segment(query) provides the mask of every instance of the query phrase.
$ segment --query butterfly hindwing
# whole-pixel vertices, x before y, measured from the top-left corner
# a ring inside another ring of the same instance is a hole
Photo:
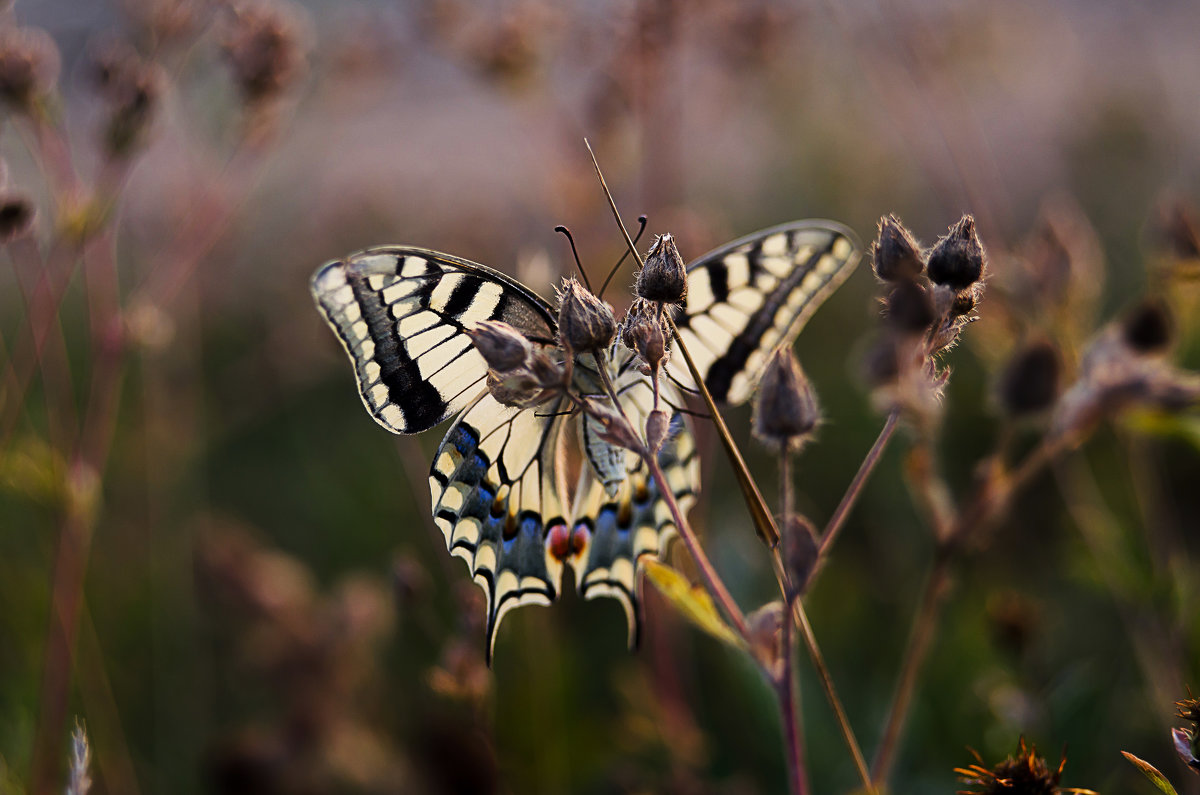
[[[381,425],[398,434],[425,431],[464,408],[482,391],[488,367],[464,331],[480,320],[503,320],[534,340],[551,341],[555,336],[555,319],[549,306],[539,297],[501,272],[451,256],[417,248],[379,247],[325,265],[312,277],[311,288],[317,304],[354,362],[360,394],[368,410]]]
[[[554,401],[532,409],[519,409],[499,404],[490,393],[484,393],[455,420],[439,447],[431,470],[430,483],[434,520],[444,536],[450,553],[466,560],[472,576],[487,594],[487,653],[489,661],[498,627],[507,611],[522,604],[550,604],[560,591],[563,562],[550,553],[546,537],[557,528],[564,534],[567,526],[558,458],[558,439],[564,420]]]
[[[847,278],[857,263],[862,249],[852,231],[834,222],[809,220],[791,223],[754,233],[704,255],[688,266],[688,293],[685,305],[677,312],[674,321],[713,399],[735,405],[749,399],[771,354],[777,347],[791,344],[809,318],[831,292]],[[672,378],[686,388],[695,388],[682,356],[675,356],[667,367]]]

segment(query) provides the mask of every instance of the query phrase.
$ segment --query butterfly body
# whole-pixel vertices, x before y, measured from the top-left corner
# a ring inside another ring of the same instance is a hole
[[[452,555],[463,558],[488,597],[487,644],[489,658],[499,623],[509,610],[523,604],[550,604],[561,590],[564,570],[570,566],[583,597],[614,596],[626,610],[632,643],[638,633],[638,569],[642,559],[661,557],[676,530],[662,493],[639,456],[605,438],[601,422],[577,409],[583,400],[601,401],[624,414],[640,432],[656,405],[654,387],[631,351],[617,342],[602,355],[587,353],[572,358],[559,346],[556,313],[546,301],[503,273],[450,255],[410,247],[378,247],[321,267],[310,282],[315,301],[353,362],[362,402],[377,422],[395,433],[416,433],[455,417],[434,457],[429,479],[433,517]],[[748,398],[773,347],[790,343],[819,302],[853,270],[860,250],[851,232],[835,224],[809,221],[786,225],[749,236],[700,258],[688,268],[688,297],[673,318],[713,396],[735,404]],[[681,364],[672,359],[659,383],[658,406],[671,416],[668,435],[657,455],[667,486],[685,513],[699,490],[699,465],[682,392],[696,385]],[[503,321],[519,332],[547,367],[563,367],[571,373],[566,388],[524,392],[498,379],[466,333],[485,320]],[[573,491],[566,486],[569,438],[577,437],[583,462]],[[613,407],[606,380],[618,398]]]

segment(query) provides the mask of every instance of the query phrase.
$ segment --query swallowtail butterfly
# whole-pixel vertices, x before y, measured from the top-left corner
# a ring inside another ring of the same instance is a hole
[[[571,565],[582,597],[613,596],[625,607],[632,645],[639,631],[639,563],[662,555],[676,528],[655,484],[638,456],[599,440],[592,422],[575,412],[564,397],[524,410],[499,403],[486,387],[488,367],[466,332],[481,320],[503,320],[561,361],[555,309],[531,290],[496,270],[451,255],[410,247],[376,247],[321,266],[310,282],[316,303],[351,358],[363,403],[377,422],[394,433],[414,434],[454,418],[435,456],[429,478],[434,518],[452,555],[463,558],[487,597],[486,649],[489,660],[500,621],[510,609],[525,604],[549,604],[559,594],[564,566]],[[809,220],[763,230],[711,251],[688,266],[687,301],[675,311],[676,325],[714,399],[733,405],[748,400],[773,349],[791,344],[811,314],[856,266],[861,249],[852,231],[832,222]],[[696,387],[680,355],[669,359],[659,395],[673,414],[670,436],[658,454],[667,482],[685,512],[695,500],[700,470],[681,393]],[[606,359],[615,390],[635,427],[643,427],[653,404],[651,380],[638,368],[632,353],[617,341]],[[595,357],[585,354],[576,357],[572,388],[584,395],[603,394]],[[575,421],[584,459],[574,490],[566,488],[568,422]]]

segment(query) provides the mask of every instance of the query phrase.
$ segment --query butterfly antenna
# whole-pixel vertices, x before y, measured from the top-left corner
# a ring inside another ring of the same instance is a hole
[[[600,289],[598,296],[602,298],[607,287],[627,257],[629,253],[627,249],[621,256],[610,271]],[[636,246],[645,230],[648,220],[646,215],[640,215],[638,218],[640,228],[638,233],[633,237],[633,244]]]
[[[588,291],[593,292],[589,279],[581,263],[573,236],[568,227],[564,225],[559,225],[554,227],[554,231],[564,235],[569,242],[571,248],[575,263],[580,274]]]
[[[629,252],[632,253],[639,266],[643,267],[644,263],[633,242],[622,220],[612,195],[608,187],[595,155],[588,141],[585,137],[584,142],[588,150],[612,212],[619,228],[627,243]]]

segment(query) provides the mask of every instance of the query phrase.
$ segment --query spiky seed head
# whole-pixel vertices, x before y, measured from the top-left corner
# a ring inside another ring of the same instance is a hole
[[[32,227],[35,211],[32,201],[24,195],[8,190],[0,190],[0,244],[6,244],[28,233]]]
[[[35,100],[50,92],[58,76],[61,62],[58,50],[53,40],[45,31],[34,28],[20,28],[13,26],[0,30],[0,98],[16,108],[23,110],[30,109]]]
[[[932,299],[925,287],[913,281],[904,280],[896,283],[886,299],[885,307],[886,317],[890,325],[902,333],[919,334],[924,333],[936,319]]]
[[[980,788],[961,791],[961,795],[1057,795],[1062,791],[1058,786],[1066,761],[1065,756],[1056,769],[1050,768],[1044,758],[1037,754],[1036,747],[1027,746],[1023,738],[1019,742],[1018,753],[989,769],[977,764],[969,767],[956,769],[962,783]]]
[[[661,303],[682,303],[687,297],[687,276],[683,261],[672,235],[668,233],[657,237],[646,254],[644,266],[638,275],[636,285],[636,294],[645,300]]]
[[[560,343],[566,349],[573,352],[598,352],[608,347],[616,333],[616,322],[611,307],[582,286],[573,276],[565,279],[559,294],[560,307],[558,320]]]
[[[885,282],[910,281],[918,277],[925,268],[920,255],[920,247],[912,234],[894,214],[880,219],[878,236],[872,251],[872,266],[877,277]]]
[[[766,445],[796,450],[807,440],[820,422],[821,414],[815,391],[803,372],[791,348],[778,349],[768,363],[761,380],[754,407],[753,432]]]
[[[656,305],[644,299],[635,298],[622,325],[621,339],[624,345],[637,353],[653,371],[666,359],[668,338],[663,319],[659,316]]]
[[[1034,414],[1050,407],[1058,397],[1061,371],[1061,360],[1057,348],[1048,340],[1035,340],[1022,348],[1011,358],[1002,371],[997,386],[997,400],[1002,409],[1011,416],[1016,417]]]
[[[957,291],[963,291],[981,279],[985,270],[985,253],[976,232],[974,217],[965,214],[934,247],[930,253],[927,265],[927,275],[934,283],[947,286]]]
[[[1162,300],[1151,298],[1141,302],[1126,315],[1121,326],[1123,338],[1128,346],[1139,353],[1148,354],[1160,353],[1168,347],[1173,339],[1174,325],[1168,306]]]
[[[531,353],[531,345],[527,338],[507,322],[487,320],[476,323],[476,327],[467,331],[473,343],[485,360],[490,368],[500,373],[508,373],[525,364]]]

